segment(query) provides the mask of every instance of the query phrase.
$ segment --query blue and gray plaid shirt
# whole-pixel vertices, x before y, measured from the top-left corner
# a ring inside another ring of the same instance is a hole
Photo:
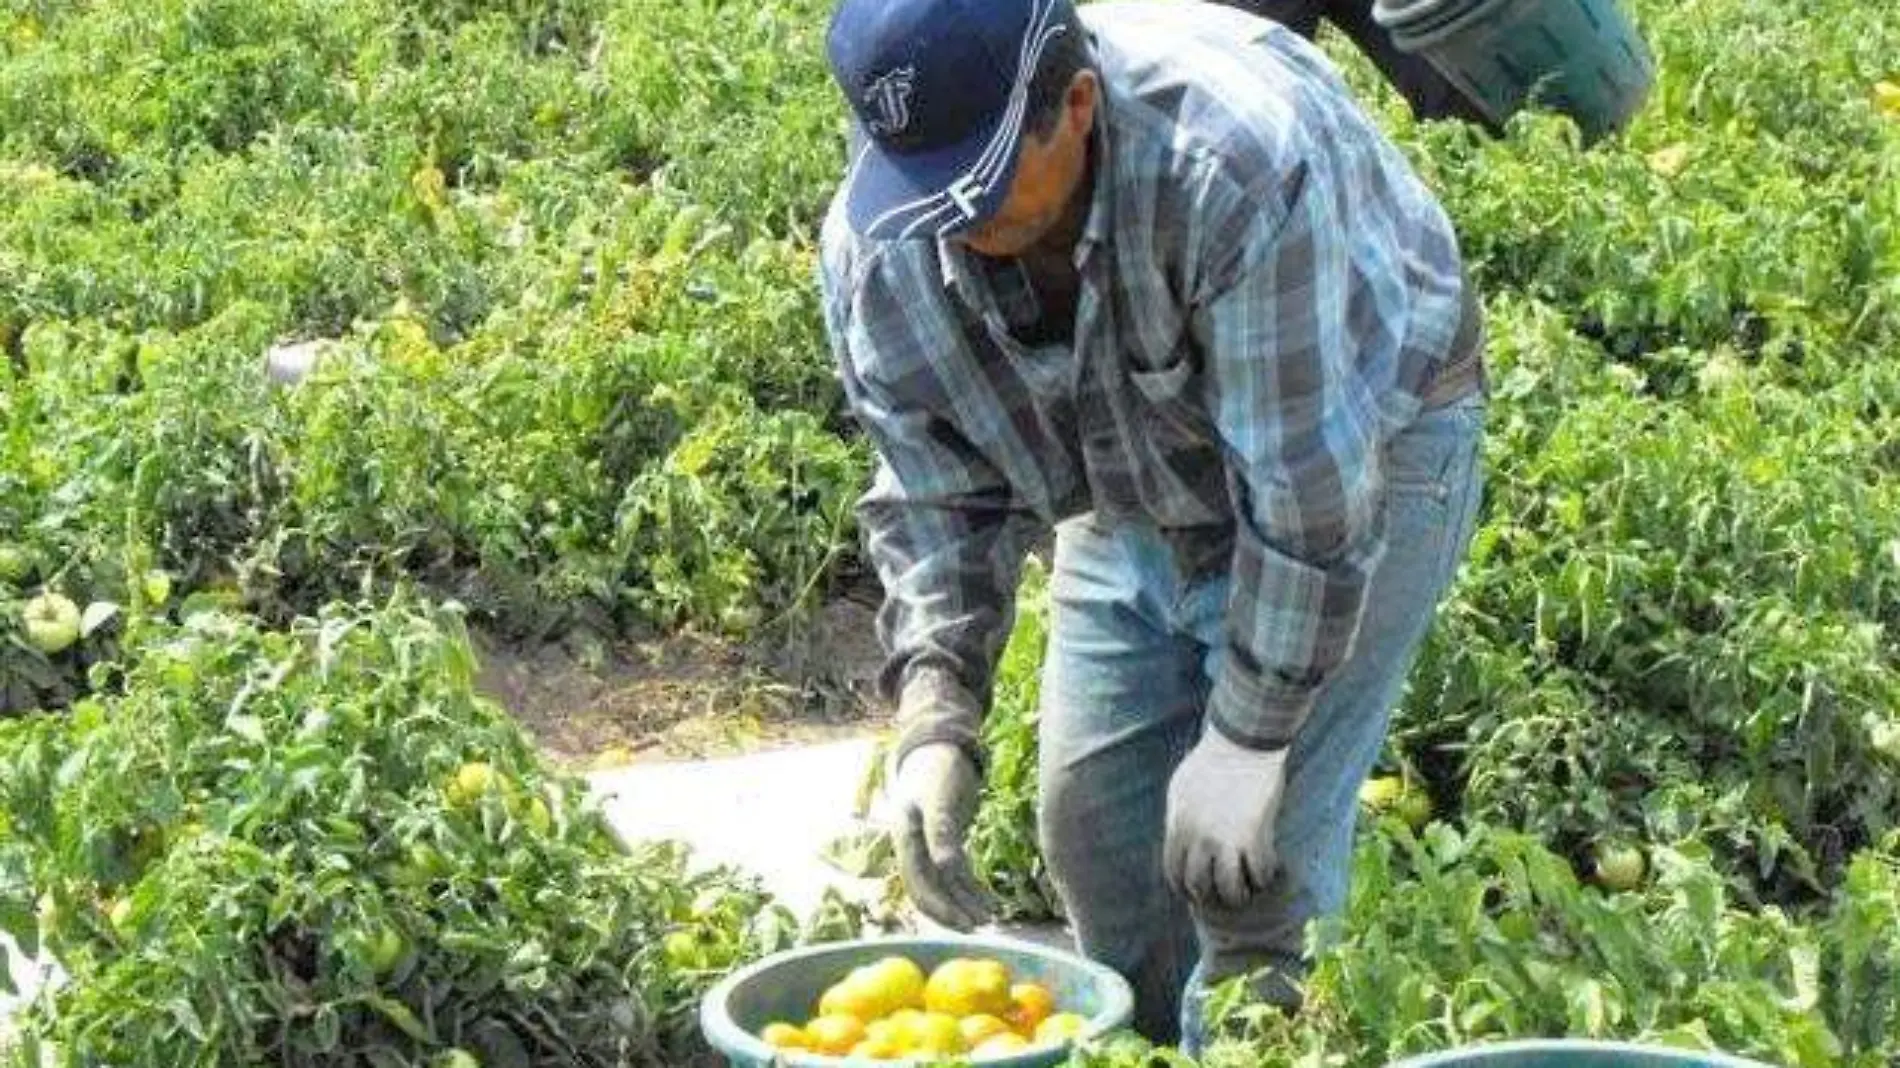
[[[824,225],[820,270],[824,310],[848,400],[881,459],[859,510],[870,556],[887,590],[878,630],[889,654],[879,691],[900,706],[900,753],[929,740],[953,740],[973,752],[1027,549],[1051,525],[1082,512],[1158,525],[1187,557],[1213,558],[1232,572],[1225,641],[1209,698],[1208,721],[1241,744],[1262,749],[1287,743],[1312,706],[1317,688],[1352,650],[1370,570],[1383,552],[1381,449],[1420,409],[1425,384],[1451,351],[1466,297],[1457,242],[1448,218],[1406,161],[1367,118],[1321,53],[1290,31],[1221,6],[1107,1],[1080,7],[1105,84],[1096,126],[1093,199],[1075,256],[1082,287],[1071,343],[1032,345],[1041,311],[1017,264],[986,260],[948,241],[867,242],[852,234],[837,202]]]

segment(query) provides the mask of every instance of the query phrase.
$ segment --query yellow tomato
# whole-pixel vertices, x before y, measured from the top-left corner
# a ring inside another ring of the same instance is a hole
[[[1042,1022],[1036,1029],[1035,1040],[1038,1044],[1062,1042],[1073,1039],[1081,1033],[1087,1022],[1086,1018],[1076,1013],[1057,1013]]]
[[[474,804],[501,781],[501,777],[490,764],[483,762],[468,762],[459,768],[447,787],[447,798],[451,804],[460,807]]]
[[[1055,1012],[1055,997],[1046,987],[1033,982],[1015,984],[1010,991],[1012,1008],[1004,1017],[1013,1030],[1027,1037],[1033,1036],[1037,1027]]]
[[[885,1056],[900,1056],[907,1049],[907,1041],[902,1027],[893,1019],[882,1019],[867,1024],[864,1043],[880,1049],[887,1049],[892,1051]]]
[[[927,977],[922,968],[910,959],[891,955],[865,968],[868,984],[876,991],[882,1011],[879,1015],[887,1015],[906,1008],[920,1009],[924,1007],[923,998]]]
[[[1012,1031],[1010,1025],[1001,1018],[986,1014],[979,1014],[963,1018],[959,1024],[964,1040],[973,1049],[989,1038]]]
[[[859,1018],[849,1015],[834,1014],[821,1016],[809,1022],[803,1030],[810,1042],[810,1049],[815,1052],[832,1055],[844,1055],[865,1038],[865,1025]]]
[[[901,1058],[907,1052],[897,1033],[895,1026],[888,1019],[871,1023],[866,1029],[865,1038],[852,1049],[850,1056],[875,1060],[889,1060]]]
[[[808,1049],[812,1046],[810,1040],[800,1028],[785,1022],[774,1022],[766,1026],[761,1032],[760,1038],[769,1045],[779,1049]]]
[[[932,973],[925,986],[924,999],[926,1009],[960,1018],[976,1014],[1005,1015],[1010,1009],[1010,978],[1006,968],[998,961],[957,958],[945,962]]]
[[[1886,115],[1893,118],[1900,118],[1900,84],[1883,81],[1875,84],[1874,93],[1877,106]]]
[[[446,206],[446,178],[442,171],[431,162],[415,170],[411,177],[411,189],[418,200],[431,209],[438,210]]]
[[[945,1056],[967,1052],[968,1046],[957,1018],[944,1013],[926,1012],[917,1023],[911,1051],[927,1054]]]
[[[912,1009],[903,1009],[878,1022],[888,1025],[895,1040],[901,1048],[908,1050],[916,1046],[920,1040],[922,1023],[926,1014],[920,1010]]]
[[[819,1008],[820,1015],[828,1016],[843,1015],[855,1017],[862,1022],[868,1022],[885,1015],[879,1000],[879,991],[867,981],[862,973],[856,973],[828,989],[822,997]]]

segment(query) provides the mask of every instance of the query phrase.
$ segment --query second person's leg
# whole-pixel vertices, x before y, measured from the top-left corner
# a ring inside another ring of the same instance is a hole
[[[1423,56],[1400,50],[1388,32],[1373,17],[1374,0],[1327,0],[1324,13],[1327,20],[1339,28],[1380,71],[1386,80],[1408,103],[1414,115],[1421,120],[1458,119],[1480,125],[1495,136],[1501,132],[1467,96]]]
[[[1267,18],[1280,23],[1309,40],[1316,36],[1325,0],[1221,0],[1226,4],[1254,15]]]

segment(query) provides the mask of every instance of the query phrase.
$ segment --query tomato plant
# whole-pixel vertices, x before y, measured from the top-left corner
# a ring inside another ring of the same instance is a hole
[[[802,935],[752,883],[724,872],[688,871],[684,852],[666,843],[621,843],[586,797],[583,783],[543,772],[513,721],[473,693],[473,663],[459,617],[401,599],[378,610],[334,610],[279,632],[217,611],[153,631],[130,664],[121,694],[81,701],[65,714],[0,723],[0,923],[28,950],[45,944],[71,977],[21,1022],[29,1044],[53,1051],[57,1063],[170,1063],[407,1064],[463,1047],[490,1063],[664,1064],[692,1045],[694,997],[727,968]],[[690,963],[660,950],[680,936],[697,947]]]

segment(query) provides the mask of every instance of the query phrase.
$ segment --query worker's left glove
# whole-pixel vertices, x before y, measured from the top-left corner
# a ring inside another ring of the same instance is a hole
[[[1284,787],[1287,749],[1254,750],[1235,744],[1210,725],[1174,774],[1169,787],[1163,867],[1170,886],[1198,904],[1240,908],[1269,884],[1277,867],[1275,825]]]
[[[924,914],[950,929],[966,932],[991,920],[993,910],[974,876],[968,857],[967,841],[980,799],[981,777],[977,767],[958,745],[934,741],[917,747],[901,758],[890,786],[898,823],[894,836],[901,874],[906,890]]]

